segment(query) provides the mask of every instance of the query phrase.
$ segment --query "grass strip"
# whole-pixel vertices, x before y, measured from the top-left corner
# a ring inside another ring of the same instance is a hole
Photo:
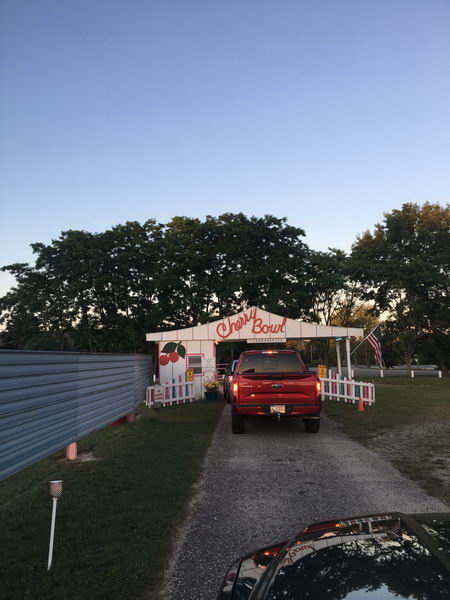
[[[376,405],[361,412],[357,412],[357,406],[328,401],[325,404],[325,412],[329,417],[343,425],[343,431],[389,460],[404,474],[420,483],[427,492],[450,504],[450,379],[393,377],[373,380],[376,385]]]
[[[62,452],[49,457],[0,483],[1,520],[0,569],[2,596],[11,600],[51,599],[66,600],[112,600],[156,597],[171,549],[172,536],[185,517],[193,486],[198,478],[203,460],[223,407],[223,402],[199,402],[194,404],[165,408],[158,413],[143,406],[137,423],[107,428],[79,441],[79,452],[94,460],[67,464]],[[46,570],[51,510],[51,501],[48,495],[48,482],[52,479],[64,479],[64,492],[58,506],[53,567],[49,574]]]

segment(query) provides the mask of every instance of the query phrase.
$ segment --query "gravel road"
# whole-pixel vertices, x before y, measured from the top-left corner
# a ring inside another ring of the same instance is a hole
[[[230,407],[226,406],[205,461],[203,477],[198,485],[188,520],[180,532],[167,574],[163,597],[172,600],[214,600],[227,567],[236,558],[259,547],[287,539],[311,522],[374,512],[393,511],[430,511],[449,510],[444,504],[429,496],[415,484],[402,476],[397,470],[379,456],[350,439],[340,431],[338,425],[326,418],[322,419],[321,431],[317,434],[305,434],[302,421],[285,419],[280,422],[256,418],[247,422],[247,434],[231,435]]]

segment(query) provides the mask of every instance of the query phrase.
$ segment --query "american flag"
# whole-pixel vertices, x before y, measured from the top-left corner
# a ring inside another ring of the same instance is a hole
[[[366,339],[372,348],[376,362],[382,367],[381,339],[380,323],[369,333]]]

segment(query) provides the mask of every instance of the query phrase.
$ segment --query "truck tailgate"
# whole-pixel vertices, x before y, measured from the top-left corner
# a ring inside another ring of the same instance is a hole
[[[314,374],[306,373],[296,374],[239,374],[239,404],[247,402],[265,404],[285,404],[303,402],[317,402],[317,392],[316,387],[317,379]]]

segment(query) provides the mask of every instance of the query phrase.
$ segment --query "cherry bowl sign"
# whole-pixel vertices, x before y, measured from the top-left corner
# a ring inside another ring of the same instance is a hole
[[[252,308],[247,311],[224,320],[218,323],[216,327],[217,340],[226,340],[229,338],[237,337],[233,334],[239,334],[239,338],[248,338],[255,339],[259,336],[266,338],[271,338],[267,341],[272,341],[272,335],[285,341],[286,327],[286,323],[287,319],[264,312],[264,315],[259,316],[256,308]]]

